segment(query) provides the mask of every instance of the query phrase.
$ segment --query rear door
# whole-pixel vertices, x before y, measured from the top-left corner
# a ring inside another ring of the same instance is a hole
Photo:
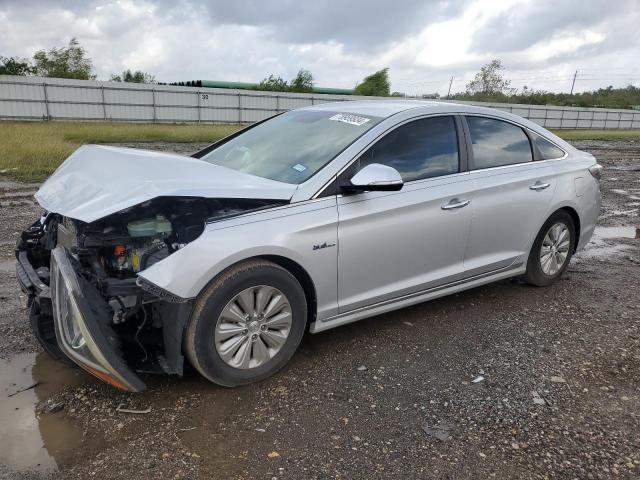
[[[397,169],[405,182],[403,189],[396,192],[370,192],[348,195],[338,195],[338,293],[339,311],[344,312],[419,291],[460,278],[464,275],[463,260],[472,211],[465,202],[466,190],[470,187],[469,174],[461,171],[461,159],[465,158],[461,121],[451,116],[438,116],[410,121],[389,132],[363,154],[342,176],[341,181],[347,181],[361,168],[370,163],[380,163]]]
[[[495,118],[470,115],[466,117],[466,133],[469,139],[469,169],[473,184],[473,191],[470,196],[473,213],[468,244],[464,260],[467,277],[510,266],[525,261],[528,255],[527,249],[542,224],[556,186],[553,169],[548,162],[534,161],[534,149],[529,136],[521,126]]]

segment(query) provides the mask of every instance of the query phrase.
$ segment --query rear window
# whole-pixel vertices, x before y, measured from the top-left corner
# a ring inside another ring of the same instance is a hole
[[[555,159],[563,157],[566,153],[564,151],[546,139],[538,134],[532,133],[533,141],[537,148],[541,156],[541,160]]]
[[[533,158],[532,151],[529,139],[521,127],[506,122],[486,117],[468,116],[466,119],[469,127],[472,145],[473,157],[473,164],[472,169],[481,169],[521,163],[531,162]]]

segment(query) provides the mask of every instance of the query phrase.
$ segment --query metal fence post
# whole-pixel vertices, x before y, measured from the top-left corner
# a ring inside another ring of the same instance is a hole
[[[156,103],[155,92],[155,88],[152,87],[151,92],[152,90],[152,98],[153,118],[153,123],[156,123],[157,118],[156,111]]]
[[[238,124],[241,125],[242,123],[242,108],[241,93],[238,93]]]
[[[43,88],[44,102],[46,119],[50,121],[50,116],[49,109],[47,93],[47,88],[46,82],[43,81],[43,85],[42,83]]]
[[[278,114],[280,109],[280,97],[279,95],[275,95],[276,103],[276,114]]]
[[[201,121],[201,95],[202,95],[200,91],[197,91],[197,122],[200,123]]]
[[[105,98],[104,91],[104,85],[101,85],[101,96],[103,111],[103,118],[106,122],[107,119],[106,110]]]

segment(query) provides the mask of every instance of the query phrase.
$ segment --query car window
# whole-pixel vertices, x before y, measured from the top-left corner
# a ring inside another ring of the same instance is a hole
[[[395,129],[387,134],[360,157],[360,168],[373,163],[377,163],[393,167],[399,172],[405,182],[440,176],[459,172],[459,156],[457,136],[454,118],[450,116],[441,116],[422,119],[410,122]]]
[[[531,133],[533,140],[541,155],[540,159],[543,160],[562,158],[565,154],[565,152],[543,137],[535,133]]]
[[[473,153],[473,169],[480,169],[527,162],[531,162],[533,158],[530,142],[522,128],[506,122],[490,118],[475,116],[466,117],[470,133]]]

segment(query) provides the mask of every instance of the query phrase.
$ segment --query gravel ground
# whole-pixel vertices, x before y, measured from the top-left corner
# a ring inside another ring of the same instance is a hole
[[[24,465],[24,459],[0,451],[0,478],[158,478],[317,479],[348,478],[640,478],[640,246],[633,234],[640,223],[640,143],[582,141],[575,145],[594,154],[604,166],[602,227],[590,247],[575,258],[560,282],[540,290],[510,279],[305,338],[291,363],[280,374],[259,384],[231,390],[210,385],[191,371],[182,379],[149,377],[150,390],[136,395],[119,393],[76,370],[57,365],[43,354],[30,334],[26,312],[12,269],[12,248],[19,231],[39,215],[30,195],[35,187],[0,180],[0,342],[1,376],[17,371],[18,380],[2,382],[6,387],[0,398],[0,424],[7,421],[2,412],[5,396],[34,381],[40,382],[25,400],[13,409],[34,417],[35,441],[44,443],[50,462]],[[23,423],[11,421],[3,435],[27,435]],[[119,404],[150,413],[128,414],[115,411]],[[162,144],[159,149],[175,149],[176,145]],[[197,146],[180,146],[182,153]]]

